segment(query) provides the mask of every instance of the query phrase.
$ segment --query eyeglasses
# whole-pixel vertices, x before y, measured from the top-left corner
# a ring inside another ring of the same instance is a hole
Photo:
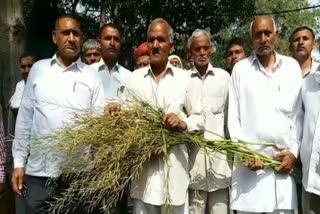
[[[20,68],[23,69],[27,68],[31,68],[33,64],[27,64],[25,65],[20,65]]]

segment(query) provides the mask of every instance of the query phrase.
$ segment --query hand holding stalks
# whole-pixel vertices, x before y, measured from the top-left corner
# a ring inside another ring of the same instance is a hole
[[[277,160],[281,161],[281,165],[275,169],[279,172],[287,173],[291,173],[295,166],[296,161],[296,157],[289,151],[284,151],[279,153],[274,156]]]
[[[120,104],[115,102],[110,102],[112,103],[108,103],[104,108],[104,113],[105,115],[109,114],[113,116],[114,115],[118,114],[121,110],[121,106]]]

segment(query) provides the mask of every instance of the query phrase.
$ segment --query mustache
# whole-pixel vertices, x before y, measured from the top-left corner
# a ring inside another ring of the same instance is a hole
[[[152,54],[160,54],[160,49],[159,48],[156,48],[152,49]]]

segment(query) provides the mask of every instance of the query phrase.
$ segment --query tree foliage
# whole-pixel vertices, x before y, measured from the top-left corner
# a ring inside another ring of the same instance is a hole
[[[102,22],[113,22],[119,26],[122,33],[123,41],[122,61],[124,61],[126,65],[130,64],[132,53],[135,47],[146,40],[147,27],[151,20],[158,17],[164,17],[171,25],[175,33],[176,53],[184,58],[186,55],[186,42],[192,31],[198,28],[208,29],[212,33],[217,49],[216,57],[213,62],[218,66],[224,66],[224,50],[226,42],[234,36],[248,38],[248,34],[249,24],[257,14],[274,13],[280,11],[300,8],[308,6],[308,0],[247,0],[239,2],[238,0],[219,0],[215,1],[209,0],[107,0],[50,0],[46,1],[36,0],[24,0],[25,5],[34,5],[25,9],[25,13],[30,15],[25,20],[32,20],[29,22],[32,38],[36,38],[36,34],[42,34],[31,26],[39,26],[36,20],[39,20],[39,16],[44,14],[37,14],[36,11],[46,8],[43,13],[48,13],[48,5],[53,12],[51,18],[44,18],[51,24],[56,17],[57,13],[66,12],[77,14],[80,16],[84,24],[87,37],[96,37],[99,27]],[[295,27],[301,25],[309,25],[317,30],[318,24],[315,18],[319,15],[319,9],[274,14],[280,29],[280,39],[279,46],[280,52],[288,53],[288,45],[287,41],[290,34]],[[46,36],[51,33],[51,29],[46,29]],[[102,10],[105,16],[100,15]],[[46,37],[43,33],[42,38]]]

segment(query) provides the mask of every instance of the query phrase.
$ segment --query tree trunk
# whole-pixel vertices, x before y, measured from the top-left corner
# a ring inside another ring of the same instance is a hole
[[[11,96],[14,91],[15,85],[20,77],[18,64],[20,54],[24,51],[25,37],[25,28],[22,11],[22,0],[0,0],[0,45],[1,49],[0,54],[0,102],[4,112],[6,112],[6,108],[9,100]],[[6,121],[6,116],[4,113],[4,121]]]

